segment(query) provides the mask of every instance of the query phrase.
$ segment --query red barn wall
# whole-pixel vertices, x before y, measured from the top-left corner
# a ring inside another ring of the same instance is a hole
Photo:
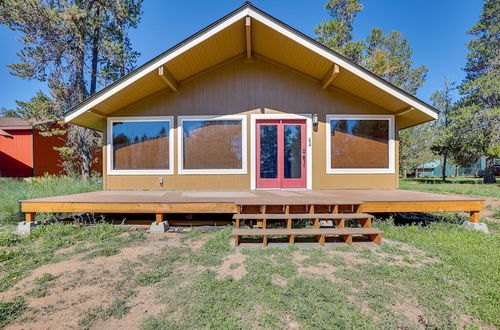
[[[40,134],[40,130],[34,130],[33,144],[34,166],[34,176],[42,176],[47,173],[56,175],[65,174],[61,166],[61,162],[59,154],[53,147],[61,147],[65,144],[64,140],[65,136],[56,135],[52,136],[44,136]]]
[[[5,137],[0,137],[0,176],[5,177],[29,177],[33,175],[33,144],[32,129],[27,129],[25,130],[4,130],[8,133],[13,136],[13,139]]]

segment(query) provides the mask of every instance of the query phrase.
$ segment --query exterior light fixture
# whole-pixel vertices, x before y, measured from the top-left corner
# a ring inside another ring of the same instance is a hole
[[[314,113],[316,114],[313,114],[312,118],[312,122],[313,126],[317,126],[318,124],[318,114]]]

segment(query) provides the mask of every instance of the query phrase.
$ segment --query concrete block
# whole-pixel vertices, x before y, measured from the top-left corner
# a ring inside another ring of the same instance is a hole
[[[470,230],[478,230],[482,231],[486,233],[490,233],[486,224],[481,222],[477,223],[474,223],[469,221],[465,221],[463,224],[463,227]]]
[[[164,233],[168,231],[170,227],[168,221],[164,221],[162,222],[153,222],[150,227],[150,233],[154,233],[152,234],[159,233]]]
[[[16,233],[20,235],[29,235],[31,232],[32,228],[33,228],[41,224],[40,222],[36,221],[27,222],[25,221],[21,221],[23,222],[19,222],[16,231]]]
[[[332,228],[334,227],[333,222],[333,220],[320,220],[320,228]]]

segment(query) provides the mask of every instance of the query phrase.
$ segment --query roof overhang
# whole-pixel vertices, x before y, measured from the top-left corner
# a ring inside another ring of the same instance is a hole
[[[398,128],[405,128],[436,119],[439,112],[431,106],[393,85],[314,40],[248,3],[244,5],[182,42],[141,66],[76,106],[65,114],[65,121],[102,131],[105,117],[126,106],[158,92],[168,90],[174,92],[181,88],[183,82],[230,59],[240,56],[251,57],[254,53],[301,72],[318,80],[323,88],[334,87],[364,99],[393,113],[398,117]]]
[[[11,138],[12,140],[13,136],[12,135],[1,129],[0,130],[0,136],[5,136],[3,137]]]

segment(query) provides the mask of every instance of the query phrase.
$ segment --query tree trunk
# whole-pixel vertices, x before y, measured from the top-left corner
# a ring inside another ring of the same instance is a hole
[[[447,161],[447,157],[446,152],[443,156],[443,162],[442,166],[443,164],[442,171],[442,178],[443,182],[446,181],[446,171]]]
[[[125,67],[125,43],[124,45],[125,40],[124,31],[123,22],[120,22],[119,37],[120,44],[121,48],[120,55],[120,78],[124,76],[126,72]]]
[[[483,182],[486,184],[492,183],[496,183],[494,161],[494,157],[489,155],[487,156],[486,157],[486,162],[484,176]]]
[[[97,77],[98,57],[99,53],[100,31],[100,27],[99,25],[94,29],[93,33],[92,42],[92,53],[91,68],[90,95],[92,95],[96,92],[97,82]],[[99,17],[100,13],[100,11],[98,7],[96,11],[96,16]]]
[[[85,53],[83,49],[84,45],[81,46],[83,47],[76,50],[75,58],[76,66],[75,70],[74,93],[75,91],[74,97],[70,102],[72,106],[75,106],[86,98],[87,94],[85,83]]]

